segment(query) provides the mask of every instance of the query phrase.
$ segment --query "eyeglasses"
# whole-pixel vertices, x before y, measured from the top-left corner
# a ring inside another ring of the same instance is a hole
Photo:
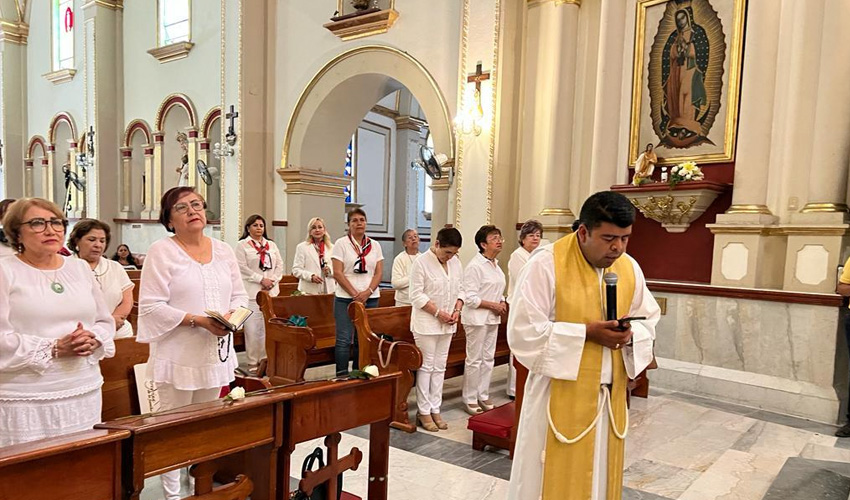
[[[206,208],[205,203],[200,200],[194,200],[188,204],[184,203],[179,203],[174,205],[172,209],[175,212],[179,214],[186,214],[190,206],[194,212],[202,212]]]
[[[506,240],[501,236],[496,235],[498,236],[491,236],[486,239],[486,242],[492,243],[499,242],[503,242]]]
[[[58,232],[64,232],[68,224],[67,220],[59,218],[52,218],[48,220],[41,218],[34,218],[29,221],[23,222],[22,225],[29,225],[31,230],[36,233],[43,233],[46,229],[49,223],[53,231]]]

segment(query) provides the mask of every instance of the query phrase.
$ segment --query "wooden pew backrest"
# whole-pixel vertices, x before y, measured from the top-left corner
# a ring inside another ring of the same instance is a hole
[[[101,371],[104,381],[102,388],[102,420],[106,421],[130,415],[136,415],[140,414],[136,380],[133,366],[147,362],[149,355],[149,348],[148,344],[137,343],[135,337],[115,339],[116,352],[115,357],[104,359],[100,362]]]

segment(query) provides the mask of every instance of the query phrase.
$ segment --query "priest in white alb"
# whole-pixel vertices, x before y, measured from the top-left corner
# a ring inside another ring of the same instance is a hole
[[[627,385],[652,362],[655,326],[660,317],[660,309],[646,286],[644,275],[635,260],[625,253],[635,215],[633,206],[624,196],[613,192],[599,192],[587,199],[582,207],[576,232],[536,250],[527,263],[515,288],[507,328],[510,347],[516,359],[529,370],[521,412],[508,496],[513,500],[621,500],[625,441],[628,432]],[[606,321],[605,284],[602,276],[607,273],[617,274],[617,318],[642,317],[647,319],[621,322]]]

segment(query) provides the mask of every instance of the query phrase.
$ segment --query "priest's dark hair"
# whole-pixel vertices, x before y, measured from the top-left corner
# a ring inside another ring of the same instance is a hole
[[[625,228],[630,226],[634,223],[635,217],[635,209],[631,202],[622,194],[611,191],[602,191],[594,194],[587,199],[582,206],[579,217],[581,224],[587,227],[588,231],[591,231],[599,226],[604,222],[612,223],[621,228]]]
[[[450,247],[455,247],[460,248],[462,245],[462,235],[456,228],[450,227],[441,228],[437,234],[436,240],[441,248]]]
[[[266,240],[270,240],[266,233],[267,225],[266,221],[260,214],[254,214],[249,216],[244,225],[242,235],[239,240],[243,240],[250,237],[249,228],[258,220],[262,220],[264,227],[263,236]]]

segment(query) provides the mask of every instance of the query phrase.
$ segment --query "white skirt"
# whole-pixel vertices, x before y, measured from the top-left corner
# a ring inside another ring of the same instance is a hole
[[[96,424],[101,422],[102,395],[100,387],[93,391],[72,397],[50,400],[0,400],[0,447],[23,443],[91,429]]]

